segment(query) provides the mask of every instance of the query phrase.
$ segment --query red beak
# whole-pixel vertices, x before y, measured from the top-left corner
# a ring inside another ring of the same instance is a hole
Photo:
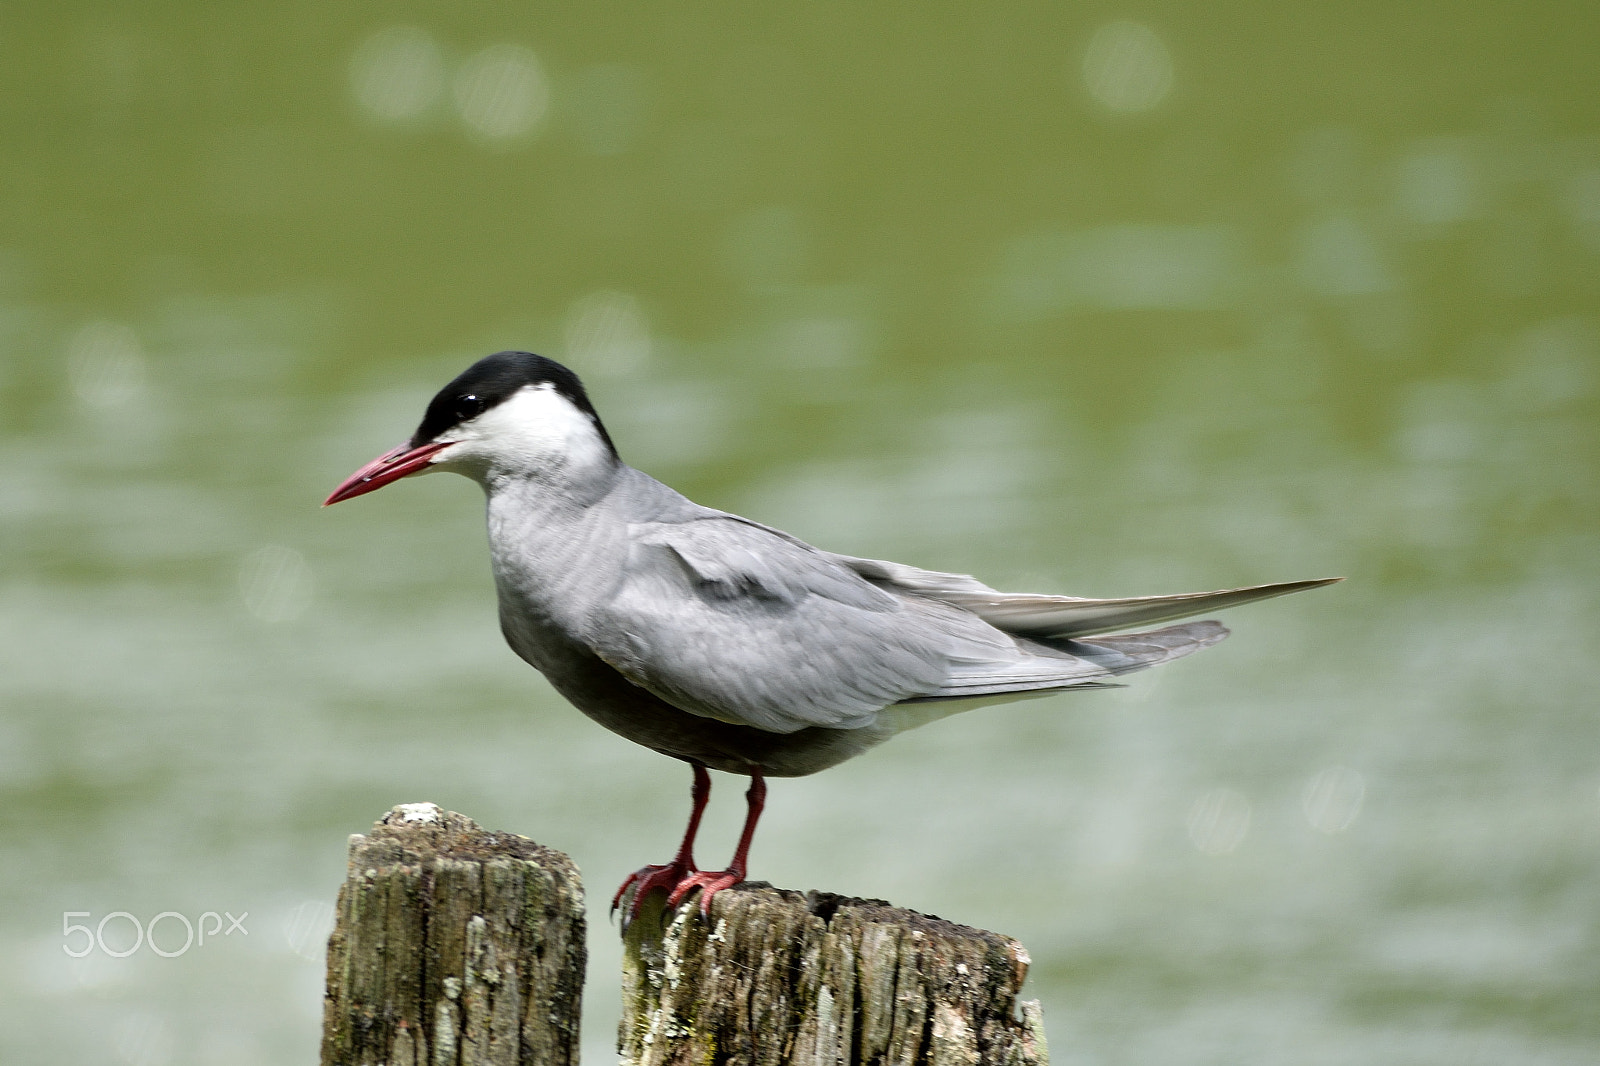
[[[403,444],[363,466],[338,485],[322,504],[326,506],[368,493],[426,467],[433,455],[456,442],[431,442],[413,448],[408,444]]]

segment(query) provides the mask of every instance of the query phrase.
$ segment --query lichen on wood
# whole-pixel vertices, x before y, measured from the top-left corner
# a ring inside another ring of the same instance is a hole
[[[849,899],[826,893],[781,891],[757,882],[716,894],[709,920],[702,918],[693,896],[674,912],[663,911],[659,896],[648,901],[625,935],[622,1020],[618,1046],[626,1066],[827,1064],[833,1066],[1032,1066],[1049,1061],[1038,1003],[1016,1001],[1030,961],[1019,942],[876,901]]]
[[[466,1066],[470,1064],[576,1064],[585,949],[584,899],[577,871],[568,856],[514,834],[486,832],[466,817],[428,804],[407,804],[392,809],[366,836],[351,836],[347,877],[339,893],[336,924],[328,950],[321,1066]]]

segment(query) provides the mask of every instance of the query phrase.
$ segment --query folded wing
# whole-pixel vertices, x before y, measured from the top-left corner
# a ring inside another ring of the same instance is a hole
[[[954,604],[879,587],[837,557],[754,523],[713,512],[689,521],[636,524],[631,530],[631,555],[615,590],[594,612],[584,636],[596,653],[635,683],[690,713],[776,732],[790,732],[807,727],[856,728],[872,725],[880,709],[908,699],[969,697],[1104,682],[1114,671],[1089,658],[1015,638]]]

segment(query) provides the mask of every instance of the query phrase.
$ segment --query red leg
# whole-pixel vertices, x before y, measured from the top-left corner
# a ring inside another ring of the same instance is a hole
[[[748,853],[757,823],[763,810],[766,791],[764,779],[759,770],[751,773],[752,782],[746,794],[748,810],[745,823],[732,860],[726,870],[697,872],[679,881],[668,897],[668,907],[674,907],[695,888],[701,889],[700,907],[702,914],[708,916],[711,900],[715,893],[742,882],[746,878]]]
[[[694,776],[691,793],[692,807],[685,835],[675,857],[667,865],[649,865],[631,874],[618,889],[611,904],[611,912],[615,912],[625,897],[631,892],[624,925],[636,917],[646,895],[657,888],[671,891],[697,872],[693,856],[693,847],[703,813],[709,799],[711,784],[706,767],[698,762],[691,762]]]

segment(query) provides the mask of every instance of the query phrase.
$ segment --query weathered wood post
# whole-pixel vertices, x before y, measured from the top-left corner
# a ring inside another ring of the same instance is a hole
[[[567,856],[517,835],[487,832],[463,816],[423,803],[396,806],[367,835],[350,838],[348,873],[338,898],[336,927],[329,941],[321,1066],[453,1066],[471,1064],[576,1064],[585,951],[584,899],[577,870]]]
[[[1016,1003],[1030,959],[1020,944],[1010,938],[872,901],[777,890],[763,884],[746,884],[714,896],[709,923],[701,918],[694,896],[673,914],[663,914],[658,893],[625,934],[623,986],[624,1010],[618,1045],[626,1066],[822,1064],[844,1066],[1031,1066],[1049,1061],[1038,1002]]]

